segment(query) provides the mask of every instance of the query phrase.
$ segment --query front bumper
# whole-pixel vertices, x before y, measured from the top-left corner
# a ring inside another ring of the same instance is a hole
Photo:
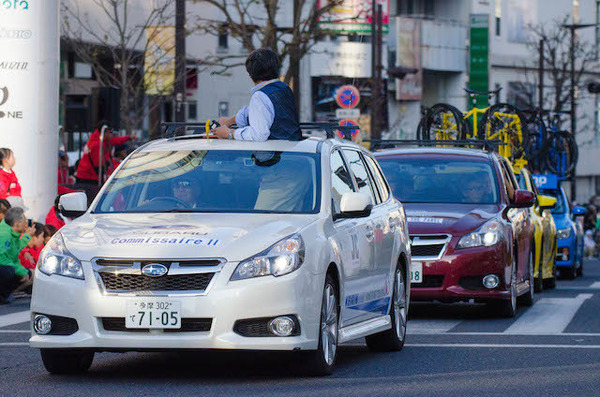
[[[498,244],[492,247],[481,247],[455,250],[445,254],[440,260],[423,261],[423,275],[424,279],[422,284],[416,283],[411,283],[411,301],[430,301],[435,300],[443,302],[453,302],[474,299],[478,301],[492,301],[500,299],[510,299],[511,261],[506,248],[503,244]],[[488,289],[477,283],[487,274],[496,274],[500,280],[498,287],[492,289]],[[419,262],[418,258],[413,258],[412,262]]]
[[[576,252],[576,243],[574,238],[570,237],[569,238],[557,240],[557,244],[556,267],[571,268],[575,265],[574,264]],[[569,251],[565,256],[563,254],[565,248]],[[567,259],[564,260],[566,255]]]
[[[103,294],[96,282],[89,263],[84,263],[87,278],[83,281],[54,275],[48,276],[40,272],[36,272],[31,308],[32,317],[37,313],[76,318],[78,331],[69,336],[32,334],[29,345],[34,348],[73,348],[92,349],[98,351],[109,350],[217,349],[288,350],[312,350],[317,348],[323,275],[314,275],[302,268],[290,274],[280,277],[269,276],[237,281],[228,281],[237,263],[228,263],[216,274],[213,282],[204,295],[180,296],[168,296],[173,300],[181,301],[181,318],[212,318],[210,332],[164,332],[160,330],[152,330],[148,332],[108,331],[103,328],[102,318],[125,318],[127,301],[133,296],[111,295]],[[291,314],[297,316],[300,324],[301,334],[297,336],[283,337],[245,337],[234,332],[234,325],[237,320],[277,316]]]

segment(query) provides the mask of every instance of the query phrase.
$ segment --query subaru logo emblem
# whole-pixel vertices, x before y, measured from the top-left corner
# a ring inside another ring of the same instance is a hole
[[[157,263],[150,263],[152,264],[145,265],[141,270],[142,274],[146,276],[153,277],[159,277],[164,275],[168,272],[168,268],[165,266],[161,264]]]

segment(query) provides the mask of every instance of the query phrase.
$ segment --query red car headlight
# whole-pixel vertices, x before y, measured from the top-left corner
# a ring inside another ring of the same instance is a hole
[[[494,245],[501,241],[503,236],[502,225],[498,220],[492,219],[484,224],[476,230],[462,237],[457,244],[457,248],[468,248],[484,246],[486,247]]]

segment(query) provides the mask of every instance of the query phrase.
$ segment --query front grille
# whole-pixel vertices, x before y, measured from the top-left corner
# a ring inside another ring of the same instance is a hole
[[[439,288],[443,285],[444,275],[423,275],[423,281],[420,283],[411,283],[411,288]]]
[[[198,267],[217,266],[225,261],[224,260],[215,258],[209,258],[207,259],[181,260],[146,260],[142,261],[130,259],[99,259],[95,261],[96,265],[103,266],[116,266],[131,267],[138,263],[141,267],[151,263],[160,263],[168,267],[175,262],[181,267]]]
[[[177,329],[163,329],[164,332],[206,332],[210,331],[212,323],[212,318],[181,318],[181,328]],[[129,329],[125,327],[125,318],[121,317],[105,317],[101,319],[104,330],[109,331],[134,332],[149,332],[149,329],[145,328],[135,328]]]
[[[269,322],[277,317],[269,317],[265,318],[258,318],[239,320],[234,324],[234,332],[242,336],[249,337],[271,337],[275,336],[269,329]],[[290,336],[295,336],[300,335],[300,325],[296,316],[290,315],[285,316],[293,319],[295,324],[294,331]]]
[[[434,244],[436,245],[431,245],[413,246],[411,249],[411,253],[412,257],[435,256],[436,258],[440,254],[444,247],[444,244]]]
[[[150,277],[143,275],[106,272],[98,272],[104,284],[105,289],[109,291],[188,291],[192,290],[196,291],[205,290],[215,273],[205,273],[174,275],[167,275],[160,277]]]
[[[411,245],[411,257],[415,259],[421,259],[426,260],[439,259],[443,254],[447,245],[451,238],[451,236],[446,234],[438,234],[436,235],[410,235]]]

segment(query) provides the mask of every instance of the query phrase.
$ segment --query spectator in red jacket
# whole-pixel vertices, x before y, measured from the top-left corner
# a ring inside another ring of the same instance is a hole
[[[49,211],[46,217],[45,221],[46,225],[51,225],[59,229],[65,225],[65,220],[60,213],[59,209],[59,205],[60,195],[58,195],[55,199],[54,205]]]
[[[44,245],[44,226],[40,223],[35,222],[33,226],[34,226],[35,231],[26,246],[20,252],[19,256],[19,260],[22,266],[33,271],[34,271],[42,249]]]
[[[0,148],[0,198],[4,199],[10,196],[16,196],[21,197],[21,187],[15,173],[12,169],[14,168],[16,162],[12,150],[7,148]]]
[[[112,129],[104,119],[98,123],[97,127],[90,137],[84,148],[83,155],[79,163],[76,174],[76,179],[78,186],[85,190],[88,196],[88,201],[91,202],[97,193],[101,185],[111,173],[114,169],[111,151],[113,146],[120,145],[128,141],[138,139],[134,135],[130,136],[115,137]],[[108,126],[104,130],[104,135],[102,138],[102,130],[104,126]],[[100,153],[102,150],[102,159],[100,159]]]

